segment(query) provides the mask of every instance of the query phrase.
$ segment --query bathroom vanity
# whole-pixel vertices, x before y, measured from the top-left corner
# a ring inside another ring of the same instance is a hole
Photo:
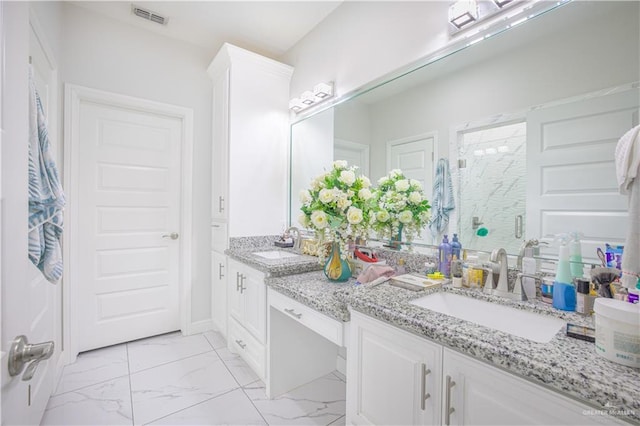
[[[315,258],[303,256],[267,260],[256,258],[255,252],[266,248],[228,249],[229,261],[263,274],[264,307],[253,307],[263,321],[266,340],[259,345],[264,355],[264,370],[255,371],[265,380],[269,397],[275,397],[336,369],[341,370],[341,359],[346,348],[347,406],[347,424],[356,424],[623,424],[640,422],[640,385],[637,370],[610,362],[597,356],[591,343],[567,337],[563,326],[549,336],[526,338],[422,307],[416,300],[437,293],[444,293],[493,304],[539,316],[586,325],[590,321],[574,313],[562,312],[540,302],[516,302],[466,289],[442,288],[416,292],[385,284],[372,288],[355,284],[354,280],[338,284],[327,281]],[[229,339],[229,348],[254,365],[234,340]],[[228,292],[244,286],[230,279]]]

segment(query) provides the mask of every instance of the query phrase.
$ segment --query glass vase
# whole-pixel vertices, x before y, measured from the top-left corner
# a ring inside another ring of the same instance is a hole
[[[391,237],[389,244],[389,247],[396,250],[400,250],[401,248],[402,235],[403,227],[403,223],[399,224],[399,225],[397,234]]]
[[[340,243],[336,241],[333,241],[330,253],[324,268],[324,275],[331,281],[338,282],[342,282],[346,281],[350,278],[352,273],[348,261],[341,257]]]

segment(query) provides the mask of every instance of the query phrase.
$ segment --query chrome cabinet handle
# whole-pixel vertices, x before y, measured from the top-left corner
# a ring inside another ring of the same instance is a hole
[[[175,232],[171,232],[173,233],[167,234],[162,235],[162,238],[170,238],[171,240],[175,240],[179,238],[179,234]]]
[[[245,349],[246,348],[246,344],[241,340],[235,340],[235,341],[241,349]]]
[[[451,405],[451,391],[452,387],[454,387],[456,383],[452,380],[451,376],[447,375],[446,378],[445,411],[445,425],[448,426],[450,425],[450,415],[456,411]]]
[[[224,274],[222,273],[224,266],[222,263],[219,263],[219,279],[222,280],[220,279],[224,278]]]
[[[431,369],[427,369],[426,364],[423,363],[421,366],[422,370],[421,379],[421,409],[424,411],[426,408],[426,400],[430,398],[430,393],[426,393],[426,385],[427,375],[431,374]]]
[[[20,335],[14,339],[10,348],[8,362],[8,368],[10,376],[15,376],[21,373],[26,365],[26,370],[22,377],[22,381],[28,381],[32,379],[38,366],[41,361],[49,359],[53,355],[55,346],[53,341],[36,344],[29,344],[26,336]]]
[[[244,275],[245,274],[240,274],[240,286],[239,290],[242,295],[247,288],[244,286],[244,282],[246,278]]]
[[[219,196],[219,209],[218,207],[219,213],[222,213],[224,210],[224,198],[223,196]]]
[[[290,309],[286,308],[283,310],[290,315],[298,319],[299,319],[302,317],[302,313],[295,313],[294,309]]]

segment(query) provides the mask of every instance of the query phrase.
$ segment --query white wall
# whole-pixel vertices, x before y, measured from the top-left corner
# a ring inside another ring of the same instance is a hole
[[[50,36],[59,69],[59,79],[64,82],[194,109],[193,184],[193,199],[192,218],[194,232],[192,250],[192,322],[210,319],[210,235],[209,230],[210,208],[210,179],[211,101],[212,83],[205,70],[211,59],[203,49],[124,24],[68,3],[44,2],[32,5]]]
[[[410,2],[396,1],[345,2],[283,56],[282,61],[295,67],[291,88],[292,97],[312,88],[316,83],[324,81],[335,81],[338,96],[346,93],[443,47],[449,40],[446,18],[450,1],[416,1]]]

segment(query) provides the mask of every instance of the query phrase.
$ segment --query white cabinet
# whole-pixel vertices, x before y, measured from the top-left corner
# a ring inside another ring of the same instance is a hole
[[[426,340],[409,334],[389,325],[358,313],[352,311],[347,363],[347,423],[360,425],[419,424],[433,425],[440,424],[440,396],[442,361],[442,347]]]
[[[261,378],[265,379],[266,359],[265,349],[266,337],[266,287],[264,283],[264,274],[232,259],[227,259],[228,271],[227,284],[228,316],[228,347],[232,352],[240,354]]]
[[[543,387],[527,381],[514,375],[449,349],[444,348],[443,367],[443,424],[450,425],[554,425],[575,425],[626,424],[609,416],[597,415],[589,415],[594,409]]]
[[[212,249],[212,261],[211,265],[212,283],[212,319],[214,327],[225,337],[227,336],[227,290],[226,285],[227,279],[227,273],[226,256]]]
[[[357,312],[352,312],[350,344],[347,365],[347,424],[480,425],[530,425],[551,424],[576,425],[627,424],[617,419],[602,415],[588,415],[594,412],[592,408],[542,386],[535,384],[502,370]]]
[[[284,207],[287,202],[287,161],[289,126],[289,86],[293,68],[286,65],[229,44],[225,43],[207,69],[213,81],[212,128],[212,220],[226,223],[229,237],[278,234],[286,220]]]
[[[215,327],[227,337],[226,304],[226,291],[225,278],[218,278],[222,255],[228,246],[229,237],[278,234],[286,220],[285,210],[281,207],[287,204],[286,182],[287,172],[289,82],[293,69],[288,66],[226,43],[220,50],[207,70],[213,81],[212,104],[211,221],[212,257],[212,320]],[[249,312],[246,329],[252,332],[252,317],[257,312]],[[226,274],[232,285],[235,276]],[[255,296],[251,291],[244,299]]]

